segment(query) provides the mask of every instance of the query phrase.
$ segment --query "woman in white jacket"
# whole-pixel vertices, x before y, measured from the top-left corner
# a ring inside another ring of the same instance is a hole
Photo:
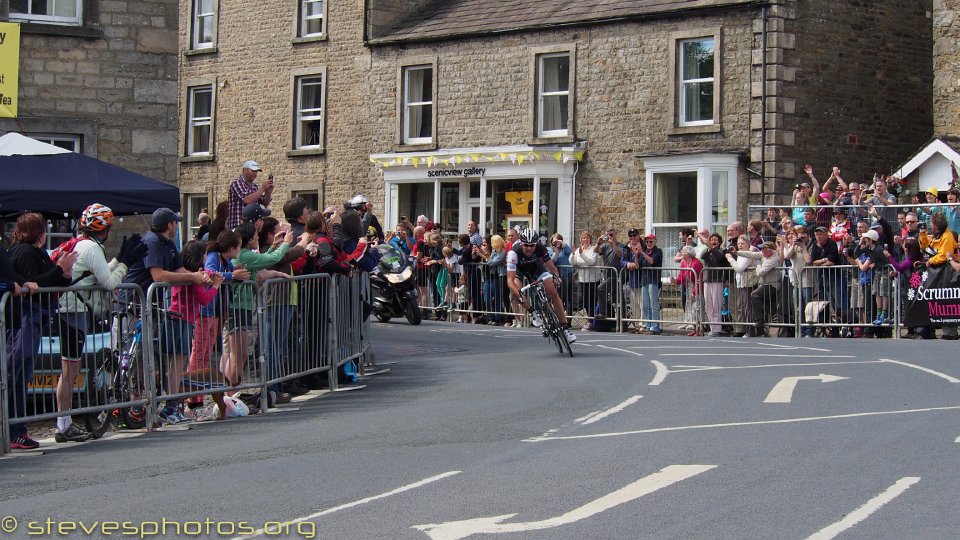
[[[576,268],[577,280],[580,285],[580,290],[582,305],[588,316],[592,322],[595,310],[600,273],[595,267],[597,263],[597,255],[591,232],[585,231],[580,235],[580,245],[570,254],[570,262]],[[589,321],[582,329],[587,330],[591,329]]]
[[[749,337],[755,337],[756,333],[755,325],[751,324],[754,320],[752,307],[751,294],[756,287],[759,279],[755,270],[757,261],[751,258],[739,256],[735,258],[731,253],[727,253],[725,257],[735,271],[735,279],[738,297],[738,305],[740,310],[739,319],[746,324],[745,335]],[[738,252],[756,251],[751,245],[750,241],[746,235],[737,238],[737,246]]]

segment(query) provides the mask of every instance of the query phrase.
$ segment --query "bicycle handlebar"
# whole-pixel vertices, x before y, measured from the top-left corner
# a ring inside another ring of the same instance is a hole
[[[532,282],[525,286],[521,287],[520,292],[526,292],[529,288],[542,284],[543,280],[539,279],[533,282]]]

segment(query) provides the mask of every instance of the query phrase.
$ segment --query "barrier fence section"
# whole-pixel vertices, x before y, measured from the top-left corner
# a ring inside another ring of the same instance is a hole
[[[223,393],[258,388],[264,411],[280,393],[280,383],[326,370],[331,390],[337,388],[337,369],[354,360],[359,364],[370,349],[362,302],[369,297],[369,275],[359,272],[351,278],[324,274],[266,280],[263,284],[222,282],[215,287],[153,283],[145,296],[136,285],[121,285],[115,292],[97,287],[41,289],[34,295],[14,296],[7,292],[0,300],[0,325],[8,341],[0,350],[3,453],[9,452],[11,428],[15,434],[27,423],[71,415],[97,437],[118,423],[134,430],[156,425],[157,414],[169,414],[183,400],[191,407],[201,407],[207,394],[224,413]],[[71,370],[60,382],[61,369]]]
[[[698,304],[702,294],[702,284],[699,277],[691,268],[643,268],[634,270],[621,270],[623,283],[622,294],[627,308],[621,327],[625,332],[628,325],[633,325],[632,334],[644,331],[658,333],[669,327],[681,331],[699,332],[699,326],[703,318]]]
[[[859,336],[890,337],[899,338],[902,320],[902,293],[905,276],[898,273],[888,264],[862,273],[858,266],[807,266],[802,271],[804,282],[809,287],[803,292],[806,298],[801,313],[803,321],[804,335],[817,335],[835,337]]]
[[[97,287],[42,288],[32,295],[15,296],[8,292],[0,300],[0,328],[5,338],[4,346],[0,348],[0,386],[3,453],[9,452],[11,431],[15,434],[26,433],[25,424],[70,415],[98,438],[121,416],[132,423],[147,422],[151,396],[154,391],[153,352],[153,336],[150,323],[129,325],[127,318],[149,320],[149,313],[140,313],[144,304],[142,291],[136,285],[121,285],[116,292]]]

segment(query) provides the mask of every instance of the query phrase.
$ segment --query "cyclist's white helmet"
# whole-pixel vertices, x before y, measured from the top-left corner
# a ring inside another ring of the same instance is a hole
[[[527,228],[519,232],[519,240],[524,244],[536,244],[538,241],[538,236],[536,231],[531,228]]]

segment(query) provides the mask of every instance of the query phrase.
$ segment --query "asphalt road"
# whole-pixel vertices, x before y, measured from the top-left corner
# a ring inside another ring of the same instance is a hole
[[[114,437],[0,460],[0,515],[16,519],[0,521],[0,538],[28,538],[28,533],[65,532],[72,538],[241,538],[269,523],[261,538],[657,538],[955,538],[959,529],[957,456],[960,445],[960,364],[953,341],[698,338],[580,333],[574,359],[559,355],[553,346],[533,331],[426,322],[417,329],[401,322],[375,326],[377,362],[391,372],[367,378],[363,390],[329,394],[285,407],[287,411],[138,436]]]

